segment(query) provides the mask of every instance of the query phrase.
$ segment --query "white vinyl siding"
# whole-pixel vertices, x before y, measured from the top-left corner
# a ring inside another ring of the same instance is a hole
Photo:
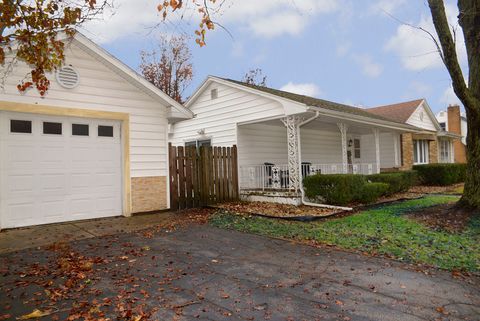
[[[38,93],[34,88],[21,95],[17,92],[16,85],[29,71],[25,64],[19,63],[7,79],[4,92],[0,94],[0,101],[4,101],[94,110],[126,113],[130,114],[131,177],[166,176],[167,172],[167,109],[139,87],[129,82],[93,56],[82,49],[74,41],[66,50],[66,64],[71,64],[78,71],[80,79],[79,86],[73,89],[65,89],[56,82],[54,75],[49,75],[51,87],[45,98],[40,98]]]
[[[434,122],[427,111],[426,107],[422,104],[415,110],[409,118],[406,123],[417,127],[420,128],[433,131],[436,131],[437,129],[435,126]]]
[[[187,141],[210,138],[212,139],[212,145],[217,146],[230,146],[237,143],[237,123],[245,122],[280,116],[284,114],[284,109],[280,103],[251,93],[218,83],[211,83],[203,92],[190,107],[191,111],[195,114],[195,118],[188,120],[182,121],[173,125],[172,133],[170,139],[173,145],[183,145]],[[211,93],[212,89],[217,89],[217,98],[212,100]],[[200,134],[204,129],[204,135]]]
[[[426,140],[414,140],[413,142],[414,156],[414,164],[428,164],[429,162],[429,142]]]

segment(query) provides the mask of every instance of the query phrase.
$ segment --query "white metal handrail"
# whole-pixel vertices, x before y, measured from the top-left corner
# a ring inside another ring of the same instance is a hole
[[[267,165],[254,165],[240,166],[239,170],[240,178],[240,189],[259,189],[263,190],[268,189],[290,189],[288,165]],[[301,173],[303,177],[318,174],[339,174],[344,173],[344,165],[340,163],[334,163],[332,164],[302,164]],[[347,173],[354,174],[362,174],[366,175],[373,174],[375,167],[373,163],[361,163],[357,164],[348,164],[345,168]]]

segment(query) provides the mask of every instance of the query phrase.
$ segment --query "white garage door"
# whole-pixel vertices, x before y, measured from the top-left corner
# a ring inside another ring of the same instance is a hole
[[[58,117],[0,111],[0,223],[2,228],[8,228],[50,223],[122,215],[122,181],[121,170],[122,166],[121,151],[120,122],[104,120],[64,117]]]

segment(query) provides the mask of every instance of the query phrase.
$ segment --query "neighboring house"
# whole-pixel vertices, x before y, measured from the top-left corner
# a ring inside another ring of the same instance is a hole
[[[401,140],[402,169],[411,169],[413,165],[435,163],[452,163],[456,159],[454,158],[455,152],[453,146],[455,140],[459,140],[460,136],[456,134],[448,132],[442,129],[425,98],[406,102],[365,109],[370,113],[413,126],[417,129],[409,133],[402,133]]]
[[[466,163],[466,150],[467,124],[467,120],[465,115],[460,112],[460,106],[456,105],[450,105],[447,110],[441,111],[437,113],[436,117],[442,129],[447,131],[461,136],[461,140],[457,140],[454,142],[455,158],[455,162],[462,163]]]
[[[127,216],[132,213],[166,209],[169,207],[167,142],[168,120],[191,118],[191,113],[125,65],[81,34],[77,34],[73,40],[67,43],[65,53],[66,57],[65,66],[56,74],[48,75],[52,86],[43,99],[34,88],[21,95],[15,87],[30,71],[24,63],[17,63],[8,77],[0,94],[0,229],[57,222],[123,215]]]
[[[238,146],[238,159],[240,188],[244,197],[248,195],[257,195],[257,199],[281,195],[277,193],[268,194],[267,191],[292,191],[290,199],[280,201],[298,203],[302,177],[316,173],[343,173],[366,174],[378,173],[382,170],[395,170],[401,168],[401,135],[413,132],[421,134],[425,131],[406,123],[370,113],[363,109],[269,88],[251,85],[236,81],[209,76],[185,104],[194,114],[194,118],[177,122],[171,126],[169,138],[174,145],[193,145]]]

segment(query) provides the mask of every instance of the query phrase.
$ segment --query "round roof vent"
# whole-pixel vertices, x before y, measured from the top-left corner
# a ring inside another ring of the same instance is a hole
[[[56,77],[59,84],[63,87],[68,89],[72,89],[78,86],[80,80],[78,72],[71,66],[69,64],[68,66],[64,66],[57,71]]]

